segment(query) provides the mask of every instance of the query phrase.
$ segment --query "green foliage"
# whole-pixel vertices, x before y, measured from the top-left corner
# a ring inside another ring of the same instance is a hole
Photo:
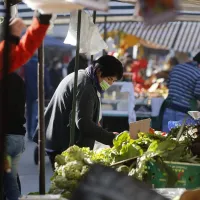
[[[116,171],[125,173],[130,176],[134,177],[144,182],[144,178],[148,171],[147,167],[149,162],[154,162],[159,168],[162,172],[168,175],[168,186],[173,187],[177,180],[172,169],[165,164],[164,161],[179,161],[196,162],[200,160],[193,156],[189,148],[188,148],[191,144],[191,140],[186,137],[179,142],[178,142],[170,136],[166,137],[159,134],[139,133],[138,135],[138,139],[134,140],[130,138],[129,132],[125,131],[118,135],[113,141],[113,147],[96,151],[92,151],[88,148],[80,148],[77,146],[73,146],[69,148],[60,155],[56,157],[56,161],[55,165],[56,169],[54,175],[51,179],[51,187],[49,193],[57,194],[61,194],[65,198],[70,198],[71,194],[77,186],[82,177],[87,173],[91,165],[98,163],[108,166],[112,165],[112,167],[116,169]],[[127,163],[127,159],[129,160],[133,158],[135,159]]]

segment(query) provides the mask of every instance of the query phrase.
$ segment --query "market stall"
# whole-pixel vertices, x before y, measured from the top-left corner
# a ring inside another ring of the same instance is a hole
[[[74,146],[75,112],[76,105],[75,103],[77,86],[75,86],[73,99],[74,101],[72,115],[72,123],[70,148],[56,157],[56,167],[55,174],[51,181],[51,188],[49,193],[54,194],[60,194],[65,198],[69,198],[73,192],[80,180],[90,168],[92,164],[99,163],[112,167],[118,171],[123,172],[142,181],[155,185],[158,183],[158,187],[180,187],[193,189],[199,186],[198,172],[199,166],[199,159],[191,148],[194,142],[197,142],[198,137],[192,137],[199,134],[198,130],[192,131],[197,127],[191,127],[183,132],[182,128],[175,132],[173,131],[168,137],[163,133],[150,130],[149,133],[143,133],[142,130],[138,133],[138,139],[133,140],[130,136],[129,132],[124,132],[120,134],[114,139],[112,148],[102,150],[97,152],[89,150],[89,148],[81,148]],[[44,90],[43,84],[44,68],[44,63],[43,44],[39,51],[39,59],[40,63],[39,68],[38,82],[39,92],[39,127],[40,171],[40,194],[45,194],[45,190],[44,143],[45,140],[44,135]],[[111,90],[112,95],[113,107],[122,112],[125,117],[133,117],[127,108],[127,103],[130,105],[128,101],[117,101],[115,93]],[[75,77],[75,83],[77,83],[77,76],[79,60],[80,31],[81,27],[81,11],[78,12],[77,43]],[[9,22],[10,4],[8,4],[7,9],[7,31],[9,36]],[[9,61],[8,53],[9,51],[9,46],[8,44],[5,53],[5,60]],[[154,170],[158,170],[161,174],[161,177],[156,178]],[[128,95],[132,96],[133,92],[127,92],[130,94],[125,94],[125,99],[130,98]],[[187,169],[190,174],[187,176],[183,176],[183,174]],[[108,100],[102,99],[102,104],[107,104]],[[195,170],[188,170],[189,166],[195,167]],[[115,85],[121,86],[120,93],[124,84],[119,84]],[[130,109],[134,108],[134,104],[132,104]],[[194,185],[189,184],[194,180]],[[103,116],[106,116],[106,112],[103,112]],[[4,147],[4,140],[1,140],[3,145]],[[4,157],[2,153],[2,163]],[[116,111],[117,115],[121,112]],[[7,69],[5,61],[5,70]],[[121,102],[121,106],[117,104]],[[9,38],[6,40],[8,43]],[[179,162],[178,164],[173,162]]]

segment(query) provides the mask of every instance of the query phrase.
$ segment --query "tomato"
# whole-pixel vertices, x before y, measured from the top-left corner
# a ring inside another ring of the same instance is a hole
[[[149,131],[149,133],[154,134],[155,132],[156,131],[152,128],[150,128]]]

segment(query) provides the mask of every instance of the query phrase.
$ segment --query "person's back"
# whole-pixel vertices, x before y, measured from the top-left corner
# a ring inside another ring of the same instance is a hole
[[[25,86],[24,82],[21,77],[17,74],[16,73],[12,73],[8,75],[8,92],[7,105],[8,105],[7,109],[7,113],[8,119],[5,121],[9,123],[3,126],[4,128],[3,132],[6,134],[23,135],[25,135],[26,131],[24,126],[26,121],[25,118]]]
[[[17,73],[12,73],[8,75],[7,82],[7,98],[6,110],[7,114],[4,117],[3,132],[6,136],[6,154],[10,156],[12,161],[11,164],[11,169],[12,169],[11,173],[5,173],[3,181],[4,187],[4,192],[7,199],[19,199],[20,194],[19,186],[17,182],[18,166],[21,154],[23,153],[25,145],[24,137],[26,132],[25,125],[26,122],[25,117],[25,85],[23,80]]]
[[[168,85],[169,89],[169,93],[168,97],[172,102],[174,104],[189,110],[193,101],[193,100],[200,99],[200,69],[197,63],[195,62],[187,62],[189,63],[180,64],[175,66],[172,70],[169,77]]]
[[[73,90],[74,72],[63,79],[56,90],[46,110],[45,115],[46,136],[47,135],[46,141],[46,145],[47,149],[50,148],[54,150],[58,150],[62,149],[63,152],[69,146],[70,134],[70,123],[71,113],[69,116],[69,112],[70,114],[72,109],[73,94]],[[79,70],[78,79],[78,91],[79,93],[85,89],[83,88],[88,88],[89,86],[92,90],[92,83],[88,77],[87,76],[85,70]],[[93,90],[89,91],[92,93],[95,92],[94,88]],[[77,130],[76,133],[78,133]],[[50,136],[50,141],[49,139]]]
[[[174,67],[170,73],[168,81],[169,94],[164,104],[165,110],[163,116],[161,116],[163,120],[162,121],[162,131],[169,133],[168,122],[171,121],[180,121],[184,119],[188,114],[188,111],[196,110],[197,108],[197,102],[200,98],[200,53],[198,53],[193,59],[193,61],[182,64],[179,64]]]

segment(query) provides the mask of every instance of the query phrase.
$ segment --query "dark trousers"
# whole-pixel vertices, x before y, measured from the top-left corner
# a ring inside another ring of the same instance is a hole
[[[55,162],[55,157],[63,152],[61,151],[55,151],[53,152],[47,152],[47,154],[49,157],[50,162],[52,167],[52,170],[55,171],[55,164],[54,166]]]

